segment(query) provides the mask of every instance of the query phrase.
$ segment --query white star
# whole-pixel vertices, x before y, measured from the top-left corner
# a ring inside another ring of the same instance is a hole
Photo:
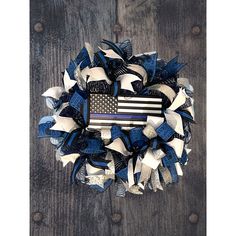
[[[154,84],[154,85],[147,87],[151,90],[157,90],[166,95],[171,102],[173,102],[174,98],[176,97],[176,93],[175,92],[172,88],[167,85],[163,84]]]
[[[140,186],[136,185],[132,185],[130,188],[128,182],[123,182],[124,185],[126,189],[126,191],[130,192],[134,194],[140,195],[144,194],[140,191]]]
[[[69,132],[73,131],[74,129],[78,128],[78,126],[74,121],[72,118],[67,117],[53,116],[56,122],[50,129],[51,130],[55,130]]]
[[[60,161],[63,162],[63,167],[64,167],[70,162],[75,163],[76,159],[81,155],[78,153],[75,153],[66,155],[60,157]]]
[[[88,163],[86,163],[86,171],[88,176],[93,175],[104,175],[104,173],[105,173],[103,169],[101,169],[94,167]]]
[[[133,167],[133,158],[131,158],[128,162],[128,180],[129,188],[135,184],[134,178]]]
[[[194,108],[193,103],[194,105],[194,99],[192,98],[190,98],[192,106],[188,107],[183,110],[185,110],[189,112],[193,118],[194,121],[195,119],[195,115]]]
[[[112,143],[106,146],[106,148],[117,151],[118,152],[124,155],[124,156],[128,156],[132,154],[132,152],[129,152],[126,148],[123,142],[120,138],[116,138]]]
[[[143,163],[142,162],[141,169],[141,174],[139,179],[139,183],[140,183],[144,182],[144,186],[145,186],[149,179],[151,175],[152,168],[149,166]]]
[[[42,96],[47,97],[51,97],[57,99],[59,99],[61,95],[64,91],[65,90],[61,87],[52,87],[50,88],[42,94]]]
[[[144,164],[148,166],[153,169],[156,169],[159,165],[161,161],[161,158],[165,156],[165,153],[162,152],[160,148],[160,153],[155,153],[154,155],[154,152],[149,148],[146,152],[143,159],[142,160],[142,164]]]
[[[105,57],[116,59],[121,59],[123,62],[123,58],[111,49],[105,50],[99,47],[98,47],[101,51],[105,53]]]
[[[169,126],[173,128],[177,133],[183,136],[184,136],[183,125],[181,116],[177,113],[168,109],[167,109],[165,113],[166,120]]]
[[[95,67],[91,68],[86,68],[83,70],[82,71],[83,78],[88,77],[88,78],[87,82],[96,81],[100,81],[104,80],[109,84],[113,83],[112,82],[108,77],[105,72],[105,70],[101,67]]]
[[[176,154],[179,158],[181,158],[184,146],[184,141],[180,139],[176,138],[173,139],[173,140],[167,143],[167,145],[168,145],[173,148]]]
[[[146,70],[141,66],[136,64],[129,64],[128,67],[128,69],[130,69],[136,72],[142,76],[143,80],[143,81],[144,86],[147,82],[147,78],[148,78]]]
[[[155,129],[161,125],[164,121],[164,118],[162,117],[151,116],[147,116],[147,123],[151,124]]]
[[[179,162],[176,162],[175,165],[177,173],[179,176],[183,176],[183,172],[181,166]]]
[[[120,81],[121,85],[121,89],[129,90],[130,91],[135,92],[131,83],[135,81],[141,81],[141,80],[138,76],[131,74],[124,74],[119,76],[118,75],[117,81]]]
[[[64,85],[66,92],[69,92],[69,89],[73,87],[77,82],[76,80],[71,80],[67,71],[68,70],[65,70],[64,77],[63,76]]]
[[[163,188],[160,181],[159,175],[158,168],[154,170],[152,170],[151,177],[151,182],[154,193],[155,192],[157,191],[157,189],[162,190],[163,190]]]
[[[180,89],[176,97],[171,105],[168,109],[173,111],[175,110],[186,102],[186,98],[188,98],[190,97],[186,94],[184,89],[180,88]]]
[[[91,45],[87,42],[85,42],[85,47],[87,50],[91,63],[93,62],[94,58],[94,51]]]

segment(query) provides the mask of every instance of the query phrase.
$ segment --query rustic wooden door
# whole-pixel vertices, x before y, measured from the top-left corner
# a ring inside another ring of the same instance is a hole
[[[184,236],[204,236],[206,228],[205,204],[205,173],[206,151],[205,129],[206,117],[206,75],[205,66],[206,62],[205,45],[206,24],[205,19],[205,0],[97,0],[31,0],[30,12],[31,58],[30,66],[31,118],[31,201],[31,236],[53,236],[96,235],[101,236],[118,235],[131,236],[135,235]],[[37,124],[41,115],[49,113],[40,95],[49,87],[61,84],[61,73],[66,67],[70,59],[74,58],[87,40],[94,46],[98,44],[102,38],[115,41],[128,38],[132,39],[135,53],[157,50],[162,58],[169,59],[177,54],[181,55],[179,60],[189,63],[180,75],[189,78],[195,89],[195,108],[197,124],[193,128],[192,150],[188,166],[184,168],[184,175],[177,184],[156,193],[148,192],[142,196],[128,195],[124,198],[115,198],[115,190],[112,186],[106,193],[98,193],[83,185],[73,186],[69,185],[69,177],[72,166],[68,165],[63,169],[62,165],[55,160],[55,151],[47,140],[38,140],[37,135]]]

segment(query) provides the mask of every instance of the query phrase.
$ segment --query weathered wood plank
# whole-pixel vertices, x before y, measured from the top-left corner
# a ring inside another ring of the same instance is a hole
[[[123,218],[120,224],[113,227],[114,235],[138,235],[185,236],[192,235],[201,236],[205,235],[205,170],[206,148],[205,125],[206,121],[205,102],[206,95],[205,50],[205,0],[199,0],[195,1],[181,0],[172,1],[164,0],[152,0],[142,1],[120,0],[118,3],[118,21],[123,29],[118,38],[120,40],[131,38],[133,42],[133,47],[136,53],[157,50],[161,58],[170,59],[177,54],[181,55],[179,60],[189,63],[180,75],[188,77],[195,88],[195,108],[197,124],[193,128],[193,138],[191,144],[192,151],[188,165],[184,170],[184,174],[179,183],[165,189],[165,192],[149,193],[141,197],[137,196],[128,196],[124,199],[112,198],[112,208],[116,211],[121,212]],[[199,216],[199,220],[197,224],[191,224],[189,221],[189,215],[194,212]]]
[[[94,235],[110,235],[110,218],[111,212],[109,191],[103,194],[99,194],[91,190],[86,186],[69,186],[69,177],[72,166],[67,166],[64,170],[60,162],[56,162],[54,149],[50,144],[49,140],[39,140],[37,137],[37,124],[40,118],[43,114],[47,115],[49,112],[41,95],[47,88],[57,85],[62,85],[60,72],[64,70],[71,59],[75,57],[79,51],[83,46],[85,41],[89,42],[94,46],[98,44],[103,37],[111,40],[115,40],[112,30],[116,21],[115,0],[107,1],[103,0],[97,1],[91,1],[83,0],[79,1],[73,0],[68,1],[64,0],[31,0],[31,10],[30,14],[31,18],[30,26],[31,40],[31,68],[31,84],[30,88],[31,92],[31,138],[31,235],[37,236]]]

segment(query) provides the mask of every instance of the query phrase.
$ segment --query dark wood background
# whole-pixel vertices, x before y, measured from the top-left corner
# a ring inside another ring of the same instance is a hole
[[[118,235],[131,236],[135,235],[182,236],[206,236],[205,194],[206,144],[206,132],[205,128],[206,120],[206,72],[205,37],[206,33],[205,10],[205,0],[136,0],[31,0],[30,12],[31,58],[30,68],[31,117],[31,208],[30,219],[31,227],[30,231],[32,236],[68,236],[79,235],[86,236],[94,235],[103,236]],[[195,89],[195,108],[197,124],[193,129],[192,149],[188,166],[184,168],[184,176],[180,178],[179,183],[156,193],[148,192],[142,196],[128,195],[124,198],[115,198],[115,188],[112,187],[104,193],[100,194],[83,185],[75,186],[70,186],[69,177],[72,166],[68,165],[64,169],[61,164],[55,160],[55,151],[48,140],[38,140],[37,135],[37,125],[41,116],[49,113],[41,94],[48,88],[52,86],[61,85],[61,73],[66,67],[71,59],[75,57],[86,41],[94,46],[98,44],[102,38],[115,41],[128,38],[132,39],[135,53],[157,50],[162,58],[169,59],[179,53],[180,60],[189,64],[180,74],[189,78]]]

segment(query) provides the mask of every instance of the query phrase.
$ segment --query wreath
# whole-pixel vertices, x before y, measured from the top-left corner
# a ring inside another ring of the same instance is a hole
[[[179,176],[183,175],[182,166],[187,164],[189,151],[188,144],[191,138],[190,124],[194,122],[193,89],[187,78],[179,77],[178,73],[186,65],[178,62],[178,56],[167,62],[159,58],[157,52],[150,52],[133,55],[131,40],[126,40],[118,44],[104,39],[101,43],[106,45],[107,49],[99,48],[95,53],[90,44],[86,43],[76,58],[70,62],[68,67],[62,74],[63,87],[52,87],[41,95],[46,98],[46,106],[52,110],[52,115],[42,117],[39,123],[39,138],[50,138],[50,142],[56,147],[56,160],[61,161],[65,167],[69,162],[73,163],[73,169],[71,173],[71,182],[76,184],[80,182],[86,184],[100,192],[105,191],[114,181],[117,186],[116,196],[125,196],[126,192],[137,194],[143,194],[144,190],[150,189],[155,192],[170,184],[178,182]]]

